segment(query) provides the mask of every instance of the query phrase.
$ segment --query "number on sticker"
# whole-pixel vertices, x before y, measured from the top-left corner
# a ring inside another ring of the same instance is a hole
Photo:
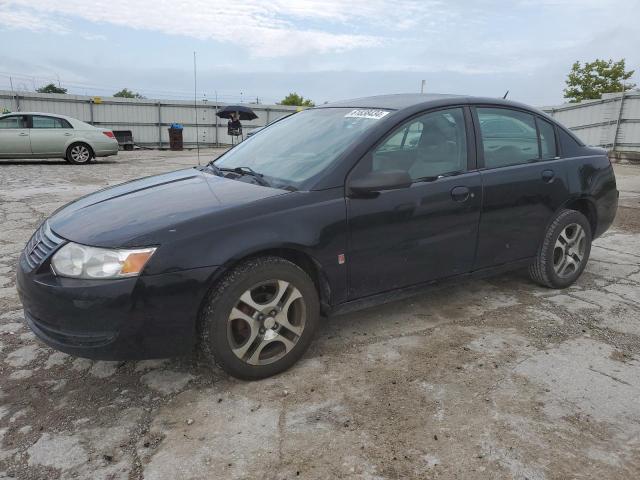
[[[385,110],[371,109],[355,109],[345,115],[345,118],[363,118],[374,119],[376,120],[382,118],[391,112]]]

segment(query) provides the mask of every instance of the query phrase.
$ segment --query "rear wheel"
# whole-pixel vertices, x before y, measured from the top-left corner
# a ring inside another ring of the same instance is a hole
[[[319,319],[319,300],[314,284],[307,274],[293,263],[278,257],[263,257],[247,261],[234,269],[214,287],[205,305],[200,322],[200,344],[204,355],[228,373],[240,379],[260,379],[282,372],[294,364],[306,350],[312,341]]]
[[[68,147],[66,155],[66,159],[71,163],[76,164],[86,164],[90,162],[94,155],[92,150],[90,146],[86,144],[82,143],[74,143]]]
[[[585,268],[590,254],[592,235],[589,222],[582,213],[572,210],[562,210],[548,228],[536,259],[529,269],[531,278],[538,283],[549,288],[566,288],[575,282]]]

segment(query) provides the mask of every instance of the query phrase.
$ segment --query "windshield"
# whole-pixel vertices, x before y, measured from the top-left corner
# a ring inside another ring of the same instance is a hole
[[[385,110],[370,110],[347,108],[326,108],[306,110],[292,115],[273,124],[236,146],[214,162],[216,167],[223,169],[249,169],[255,173],[261,174],[270,185],[277,188],[293,187],[298,189],[306,182],[330,167],[345,150],[363,133],[389,112]]]

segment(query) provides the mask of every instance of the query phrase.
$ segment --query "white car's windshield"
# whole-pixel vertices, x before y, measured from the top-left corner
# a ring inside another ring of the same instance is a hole
[[[221,169],[244,169],[259,174],[274,187],[293,187],[297,188],[332,165],[343,152],[365,131],[370,128],[390,111],[375,109],[329,108],[302,111],[275,123],[240,144],[215,161],[215,166]]]

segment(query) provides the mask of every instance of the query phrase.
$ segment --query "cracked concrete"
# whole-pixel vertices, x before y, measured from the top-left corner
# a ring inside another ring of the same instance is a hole
[[[638,478],[640,467],[640,167],[615,166],[622,190],[620,213],[612,230],[594,243],[591,261],[576,286],[560,292],[537,287],[521,272],[430,290],[413,298],[326,320],[307,355],[290,371],[262,382],[239,382],[200,362],[197,356],[138,362],[99,362],[74,358],[45,347],[25,328],[13,277],[19,253],[36,226],[57,207],[79,196],[133,178],[194,165],[193,152],[130,152],[87,166],[72,166],[56,161],[0,162],[0,478],[41,479],[96,478],[100,479],[317,478],[391,479],[396,478],[499,479]],[[210,158],[220,151],[203,151],[203,158]]]

